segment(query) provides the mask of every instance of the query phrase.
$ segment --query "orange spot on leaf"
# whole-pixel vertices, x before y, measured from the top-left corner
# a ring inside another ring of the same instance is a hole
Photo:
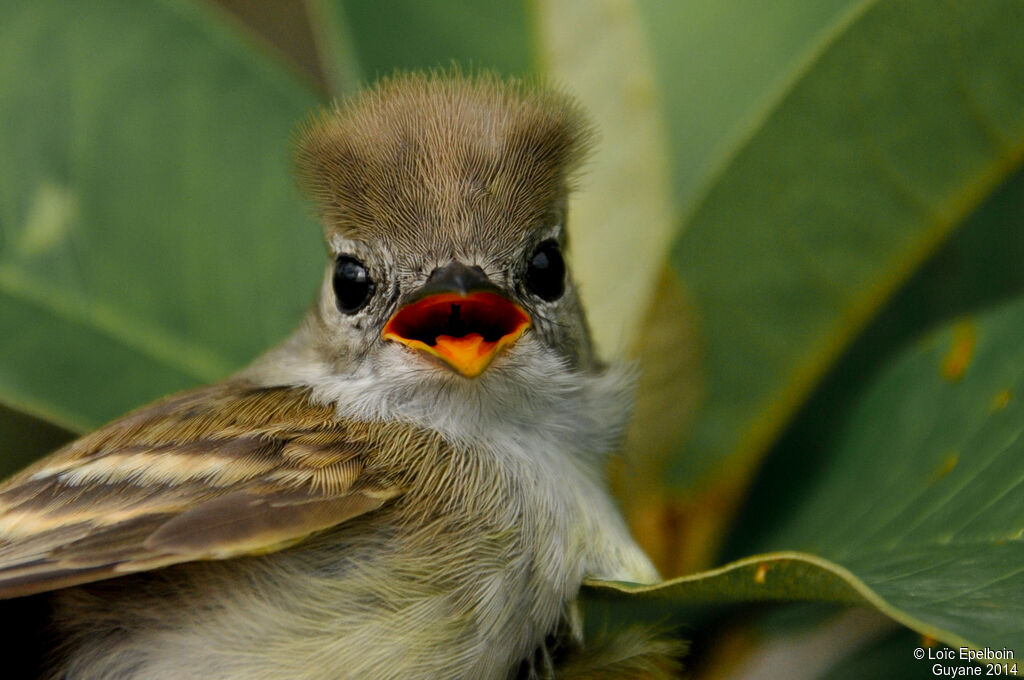
[[[1011,391],[1008,389],[1004,389],[994,395],[990,403],[991,410],[996,411],[1003,410],[1008,404],[1011,399],[1012,395]]]
[[[977,340],[977,330],[975,324],[970,321],[964,320],[955,324],[952,330],[952,346],[943,359],[941,366],[941,375],[949,381],[959,381],[964,376],[972,360]]]
[[[958,456],[956,453],[952,453],[942,462],[932,475],[931,480],[933,483],[938,481],[947,475],[955,468],[958,463]]]
[[[755,582],[759,584],[764,584],[766,580],[766,576],[770,567],[766,564],[762,563],[763,564],[759,564],[753,577]]]
[[[936,646],[937,640],[933,636],[925,634],[921,636],[921,646],[923,647],[932,648]]]

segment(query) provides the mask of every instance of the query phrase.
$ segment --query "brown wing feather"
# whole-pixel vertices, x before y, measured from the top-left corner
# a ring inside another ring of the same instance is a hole
[[[130,414],[52,454],[0,485],[0,597],[18,596],[196,559],[216,559],[275,550],[377,507],[401,492],[395,484],[365,471],[381,447],[381,434],[372,425],[338,422],[332,408],[312,403],[300,389],[264,388],[233,382],[172,396]]]

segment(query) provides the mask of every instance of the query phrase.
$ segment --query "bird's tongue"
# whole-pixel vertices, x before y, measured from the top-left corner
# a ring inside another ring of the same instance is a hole
[[[434,347],[438,355],[444,358],[452,365],[458,368],[465,375],[471,376],[480,374],[493,357],[495,353],[496,342],[486,342],[480,333],[471,333],[465,336],[455,337],[444,335],[438,335]]]
[[[475,377],[484,371],[498,353],[515,342],[530,324],[529,316],[519,307],[502,296],[487,291],[467,294],[445,293],[430,296],[402,307],[386,324],[382,334],[385,339],[397,341],[409,347],[438,358],[466,377]]]

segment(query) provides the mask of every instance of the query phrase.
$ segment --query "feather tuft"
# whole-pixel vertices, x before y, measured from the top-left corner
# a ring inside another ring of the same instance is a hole
[[[468,242],[484,243],[511,227],[520,229],[544,218],[569,189],[573,175],[585,156],[594,132],[577,103],[568,94],[515,80],[508,81],[488,72],[468,76],[455,70],[430,73],[400,73],[380,82],[310,122],[300,131],[296,161],[300,181],[317,205],[327,236],[336,230],[348,238],[373,239],[383,237],[417,246],[419,251],[436,239],[439,244],[455,235]]]

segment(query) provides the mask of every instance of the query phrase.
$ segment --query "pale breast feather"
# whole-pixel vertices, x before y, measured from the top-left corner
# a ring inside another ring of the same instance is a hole
[[[234,381],[164,398],[71,443],[0,485],[0,598],[24,595],[183,562],[268,552],[291,545],[309,535],[375,509],[402,492],[400,475],[383,474],[381,461],[395,456],[382,442],[410,442],[410,436],[398,437],[385,426],[339,421],[334,408],[313,403],[304,390],[285,387],[261,387]]]

